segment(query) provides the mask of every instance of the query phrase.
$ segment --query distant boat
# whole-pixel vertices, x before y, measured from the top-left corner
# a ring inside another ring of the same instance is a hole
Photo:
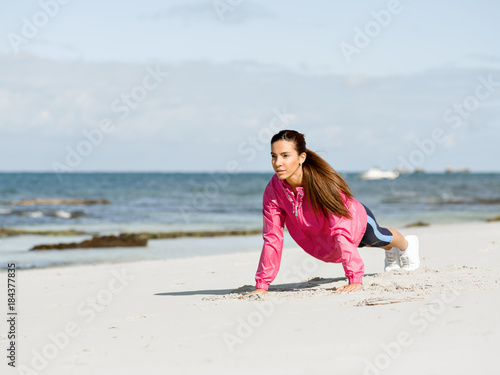
[[[364,180],[376,180],[387,179],[392,180],[396,179],[399,175],[399,172],[395,171],[383,171],[378,168],[372,168],[367,171],[361,174],[360,173],[360,178]]]
[[[426,173],[424,169],[419,167],[415,168],[415,169],[414,173],[419,174],[421,174]]]
[[[410,171],[404,167],[399,167],[395,169],[395,172],[399,173],[400,175],[403,174],[410,174]]]
[[[445,173],[449,174],[458,173],[462,173],[462,174],[466,173],[470,173],[470,170],[467,168],[463,168],[456,170],[450,167],[448,167],[445,169]]]

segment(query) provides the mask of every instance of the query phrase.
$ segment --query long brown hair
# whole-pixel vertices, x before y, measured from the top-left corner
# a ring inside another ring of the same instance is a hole
[[[271,140],[271,144],[277,141],[282,140],[292,143],[299,155],[306,152],[306,159],[302,165],[303,175],[302,183],[305,189],[307,202],[313,209],[316,214],[321,211],[326,216],[328,212],[345,217],[350,218],[351,216],[349,211],[345,205],[340,192],[341,191],[349,198],[353,197],[351,190],[342,177],[322,158],[314,152],[306,148],[306,144],[304,135],[294,130],[283,130],[273,136]]]

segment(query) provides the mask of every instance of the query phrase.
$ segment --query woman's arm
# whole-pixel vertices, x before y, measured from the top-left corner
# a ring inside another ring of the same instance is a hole
[[[275,191],[272,187],[268,186],[265,191],[263,201],[263,238],[264,242],[255,279],[257,290],[251,293],[266,294],[261,291],[266,292],[270,283],[275,279],[279,270],[283,246],[283,231],[285,223],[285,213],[279,206]]]
[[[364,264],[359,253],[357,246],[350,241],[342,231],[334,233],[334,241],[336,241],[340,249],[342,262],[346,277],[348,278],[349,285],[337,288],[337,291],[346,291],[348,292],[358,290],[362,288],[362,279],[364,275]]]

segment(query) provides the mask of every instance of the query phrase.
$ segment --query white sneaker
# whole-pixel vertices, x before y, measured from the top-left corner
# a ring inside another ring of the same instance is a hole
[[[398,269],[401,268],[400,265],[400,256],[399,249],[394,247],[389,250],[385,250],[385,269],[384,267],[385,272],[388,272],[394,269]]]
[[[401,266],[404,270],[411,271],[418,269],[420,265],[419,252],[419,244],[418,237],[414,235],[410,235],[405,237],[408,242],[408,248],[404,251],[399,250],[399,255]]]

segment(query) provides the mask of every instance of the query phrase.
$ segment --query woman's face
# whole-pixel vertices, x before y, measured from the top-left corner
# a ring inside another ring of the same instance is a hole
[[[284,140],[280,140],[272,143],[271,148],[272,164],[273,168],[280,179],[284,180],[294,176],[294,177],[302,173],[301,166],[305,159],[305,153],[299,156],[299,155],[295,148],[293,143]]]

